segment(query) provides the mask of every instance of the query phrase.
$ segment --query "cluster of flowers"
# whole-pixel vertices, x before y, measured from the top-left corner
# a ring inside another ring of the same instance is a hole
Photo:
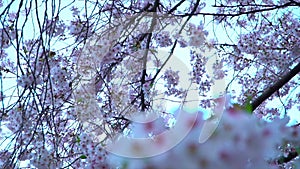
[[[88,23],[88,21],[83,21],[79,19],[73,21],[71,21],[70,25],[68,27],[70,34],[78,38],[77,40],[81,40],[87,37],[90,37],[91,36],[93,32],[92,33],[93,26]]]
[[[34,84],[41,84],[42,81],[41,78],[35,76],[31,74],[27,75],[23,75],[19,77],[17,81],[17,85],[22,87],[25,88],[26,88]]]
[[[9,27],[1,28],[0,31],[0,45],[1,49],[3,48],[7,48],[12,44],[10,44],[12,40],[14,40],[16,38],[15,35],[15,30],[11,27],[7,26]]]
[[[168,31],[164,31],[156,35],[156,41],[159,45],[161,47],[167,47],[171,45],[172,43],[172,39],[171,39]]]
[[[262,168],[274,168],[272,169],[287,168],[293,166],[297,168],[300,166],[300,162],[297,158],[285,164],[280,164],[278,154],[282,154],[286,157],[290,151],[295,149],[299,144],[300,135],[299,134],[300,130],[299,127],[287,127],[288,118],[278,119],[268,123],[259,119],[255,116],[233,106],[228,104],[216,131],[206,142],[200,144],[198,140],[202,126],[204,122],[200,114],[191,131],[187,137],[174,148],[162,154],[149,158],[135,159],[125,158],[111,154],[110,159],[114,162],[110,165],[118,165],[124,168],[140,169],[153,168],[184,168],[195,169],[199,168],[204,169],[214,169],[216,168],[225,169],[229,168],[234,169],[247,168],[245,169]],[[146,128],[139,128],[139,133],[146,133],[150,131]],[[287,153],[283,153],[280,145],[284,149]],[[151,126],[154,128],[161,128],[161,126]],[[150,136],[155,140],[156,134]],[[190,125],[188,118],[185,124]],[[165,160],[172,161],[171,163],[166,163]],[[165,138],[160,140],[168,139],[172,138]]]
[[[83,133],[82,133],[78,139],[77,137],[77,141],[79,145],[78,148],[82,155],[80,157],[81,160],[80,160],[76,162],[75,163],[74,167],[79,168],[98,169],[109,169],[109,167],[106,161],[107,151],[106,151],[101,147],[94,142],[93,141],[87,134]]]
[[[169,69],[164,73],[163,78],[166,82],[166,84],[164,85],[167,89],[167,91],[165,91],[165,94],[168,96],[174,95],[175,97],[179,96],[179,97],[181,96],[183,91],[182,91],[181,87],[180,89],[178,85],[179,83],[179,77],[178,73],[179,73],[178,71],[174,71],[170,69]]]
[[[195,83],[200,84],[201,80],[203,79],[204,75],[206,72],[206,68],[207,58],[202,55],[201,53],[191,52],[190,57],[191,55],[191,60],[190,60],[192,67],[193,65],[193,69],[192,73]]]
[[[202,48],[200,47],[203,46],[206,41],[206,37],[208,34],[208,32],[204,30],[202,22],[201,24],[197,26],[191,23],[188,28],[189,42],[188,41],[189,46],[198,48]]]
[[[213,64],[213,68],[214,72],[213,71],[214,77],[214,79],[223,79],[226,75],[226,70],[223,70],[223,60],[220,61]]]
[[[142,84],[141,80],[142,78],[142,72],[140,72],[135,75],[132,80],[133,80],[134,83],[127,89],[129,89],[128,91],[129,101],[133,103],[133,105],[137,108],[141,106],[141,104],[145,104],[149,106],[150,101],[152,92],[151,90],[152,86],[151,87],[152,79],[152,75],[145,75],[145,80],[143,83],[145,84]],[[140,101],[141,95],[141,88],[143,92],[143,96],[145,100],[145,103],[141,103]]]
[[[106,151],[101,147],[91,140],[93,139],[84,133],[80,134],[82,135],[76,137],[73,135],[71,139],[64,143],[65,149],[71,145],[73,153],[72,155],[65,154],[64,158],[69,159],[69,163],[64,163],[56,152],[63,154],[64,150],[55,150],[54,147],[45,146],[43,140],[42,135],[34,141],[35,145],[35,148],[23,153],[21,160],[27,161],[31,161],[25,165],[26,167],[47,168],[51,169],[62,168],[68,166],[68,167],[72,166],[73,167],[78,168],[99,169],[97,168],[105,169],[109,169],[109,166],[107,162],[106,156],[108,155]],[[72,135],[68,136],[69,137]]]

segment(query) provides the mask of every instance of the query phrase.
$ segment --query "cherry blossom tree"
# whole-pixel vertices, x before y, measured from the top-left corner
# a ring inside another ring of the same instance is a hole
[[[278,1],[266,0],[256,1],[238,0],[210,1],[166,0],[149,0],[129,1],[111,0],[105,1],[91,0],[66,2],[58,1],[22,1],[18,2],[14,1],[0,1],[0,55],[1,59],[0,72],[1,103],[0,118],[0,167],[5,168],[17,168],[26,166],[32,168],[204,168],[296,168],[300,166],[298,156],[300,152],[299,121],[290,121],[289,116],[293,113],[300,111],[299,99],[300,43],[299,0],[282,0]],[[147,147],[129,143],[116,148],[121,152],[142,152],[159,149],[170,144],[171,137],[183,137],[174,148],[153,157],[136,159],[121,157],[110,152],[108,145],[124,136],[133,137],[146,137],[154,140],[155,145]],[[218,126],[204,143],[200,144],[198,140],[201,128],[205,127],[206,122],[215,123],[217,118]],[[140,125],[133,120],[141,114],[148,117],[154,114],[158,120]],[[200,111],[188,110],[195,106],[211,111],[210,117],[204,120]],[[167,102],[180,105],[175,114],[166,109]],[[165,130],[176,131],[174,135],[159,135]],[[224,88],[217,86],[221,82]],[[182,132],[187,128],[189,133]]]

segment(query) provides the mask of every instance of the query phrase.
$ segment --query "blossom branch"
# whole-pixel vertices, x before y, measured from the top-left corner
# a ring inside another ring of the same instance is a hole
[[[261,104],[266,100],[273,94],[281,88],[287,83],[295,76],[300,72],[300,63],[298,63],[293,69],[286,74],[274,84],[266,89],[260,96],[256,98],[251,101],[252,111],[253,111]]]
[[[217,16],[230,17],[234,17],[244,15],[256,13],[267,12],[265,11],[270,11],[278,9],[285,8],[292,6],[296,6],[300,5],[292,1],[282,5],[274,5],[271,7],[270,7],[259,9],[252,10],[243,12],[235,13],[211,13],[203,12],[191,13],[187,13],[178,15],[174,15],[176,16],[183,17],[197,15]],[[223,6],[226,7],[228,6]]]

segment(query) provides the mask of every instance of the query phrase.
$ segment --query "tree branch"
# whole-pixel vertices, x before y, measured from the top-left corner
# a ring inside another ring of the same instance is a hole
[[[262,12],[275,10],[278,9],[286,8],[292,6],[299,6],[293,1],[292,1],[282,5],[275,5],[271,7],[267,7],[259,9],[252,10],[238,13],[211,13],[203,12],[193,13],[189,13],[174,15],[175,16],[181,17],[192,16],[199,15],[216,16],[231,17],[242,16],[240,15],[245,15],[249,14]]]
[[[300,63],[298,63],[291,71],[284,75],[284,76],[271,86],[266,89],[260,96],[251,101],[252,111],[253,111],[261,104],[273,94],[277,91],[287,83],[296,75],[300,72]]]
[[[169,11],[168,10],[168,14],[172,14],[175,10],[176,11],[177,8],[181,5],[182,5],[183,2],[185,2],[185,0],[182,0],[177,4]]]

